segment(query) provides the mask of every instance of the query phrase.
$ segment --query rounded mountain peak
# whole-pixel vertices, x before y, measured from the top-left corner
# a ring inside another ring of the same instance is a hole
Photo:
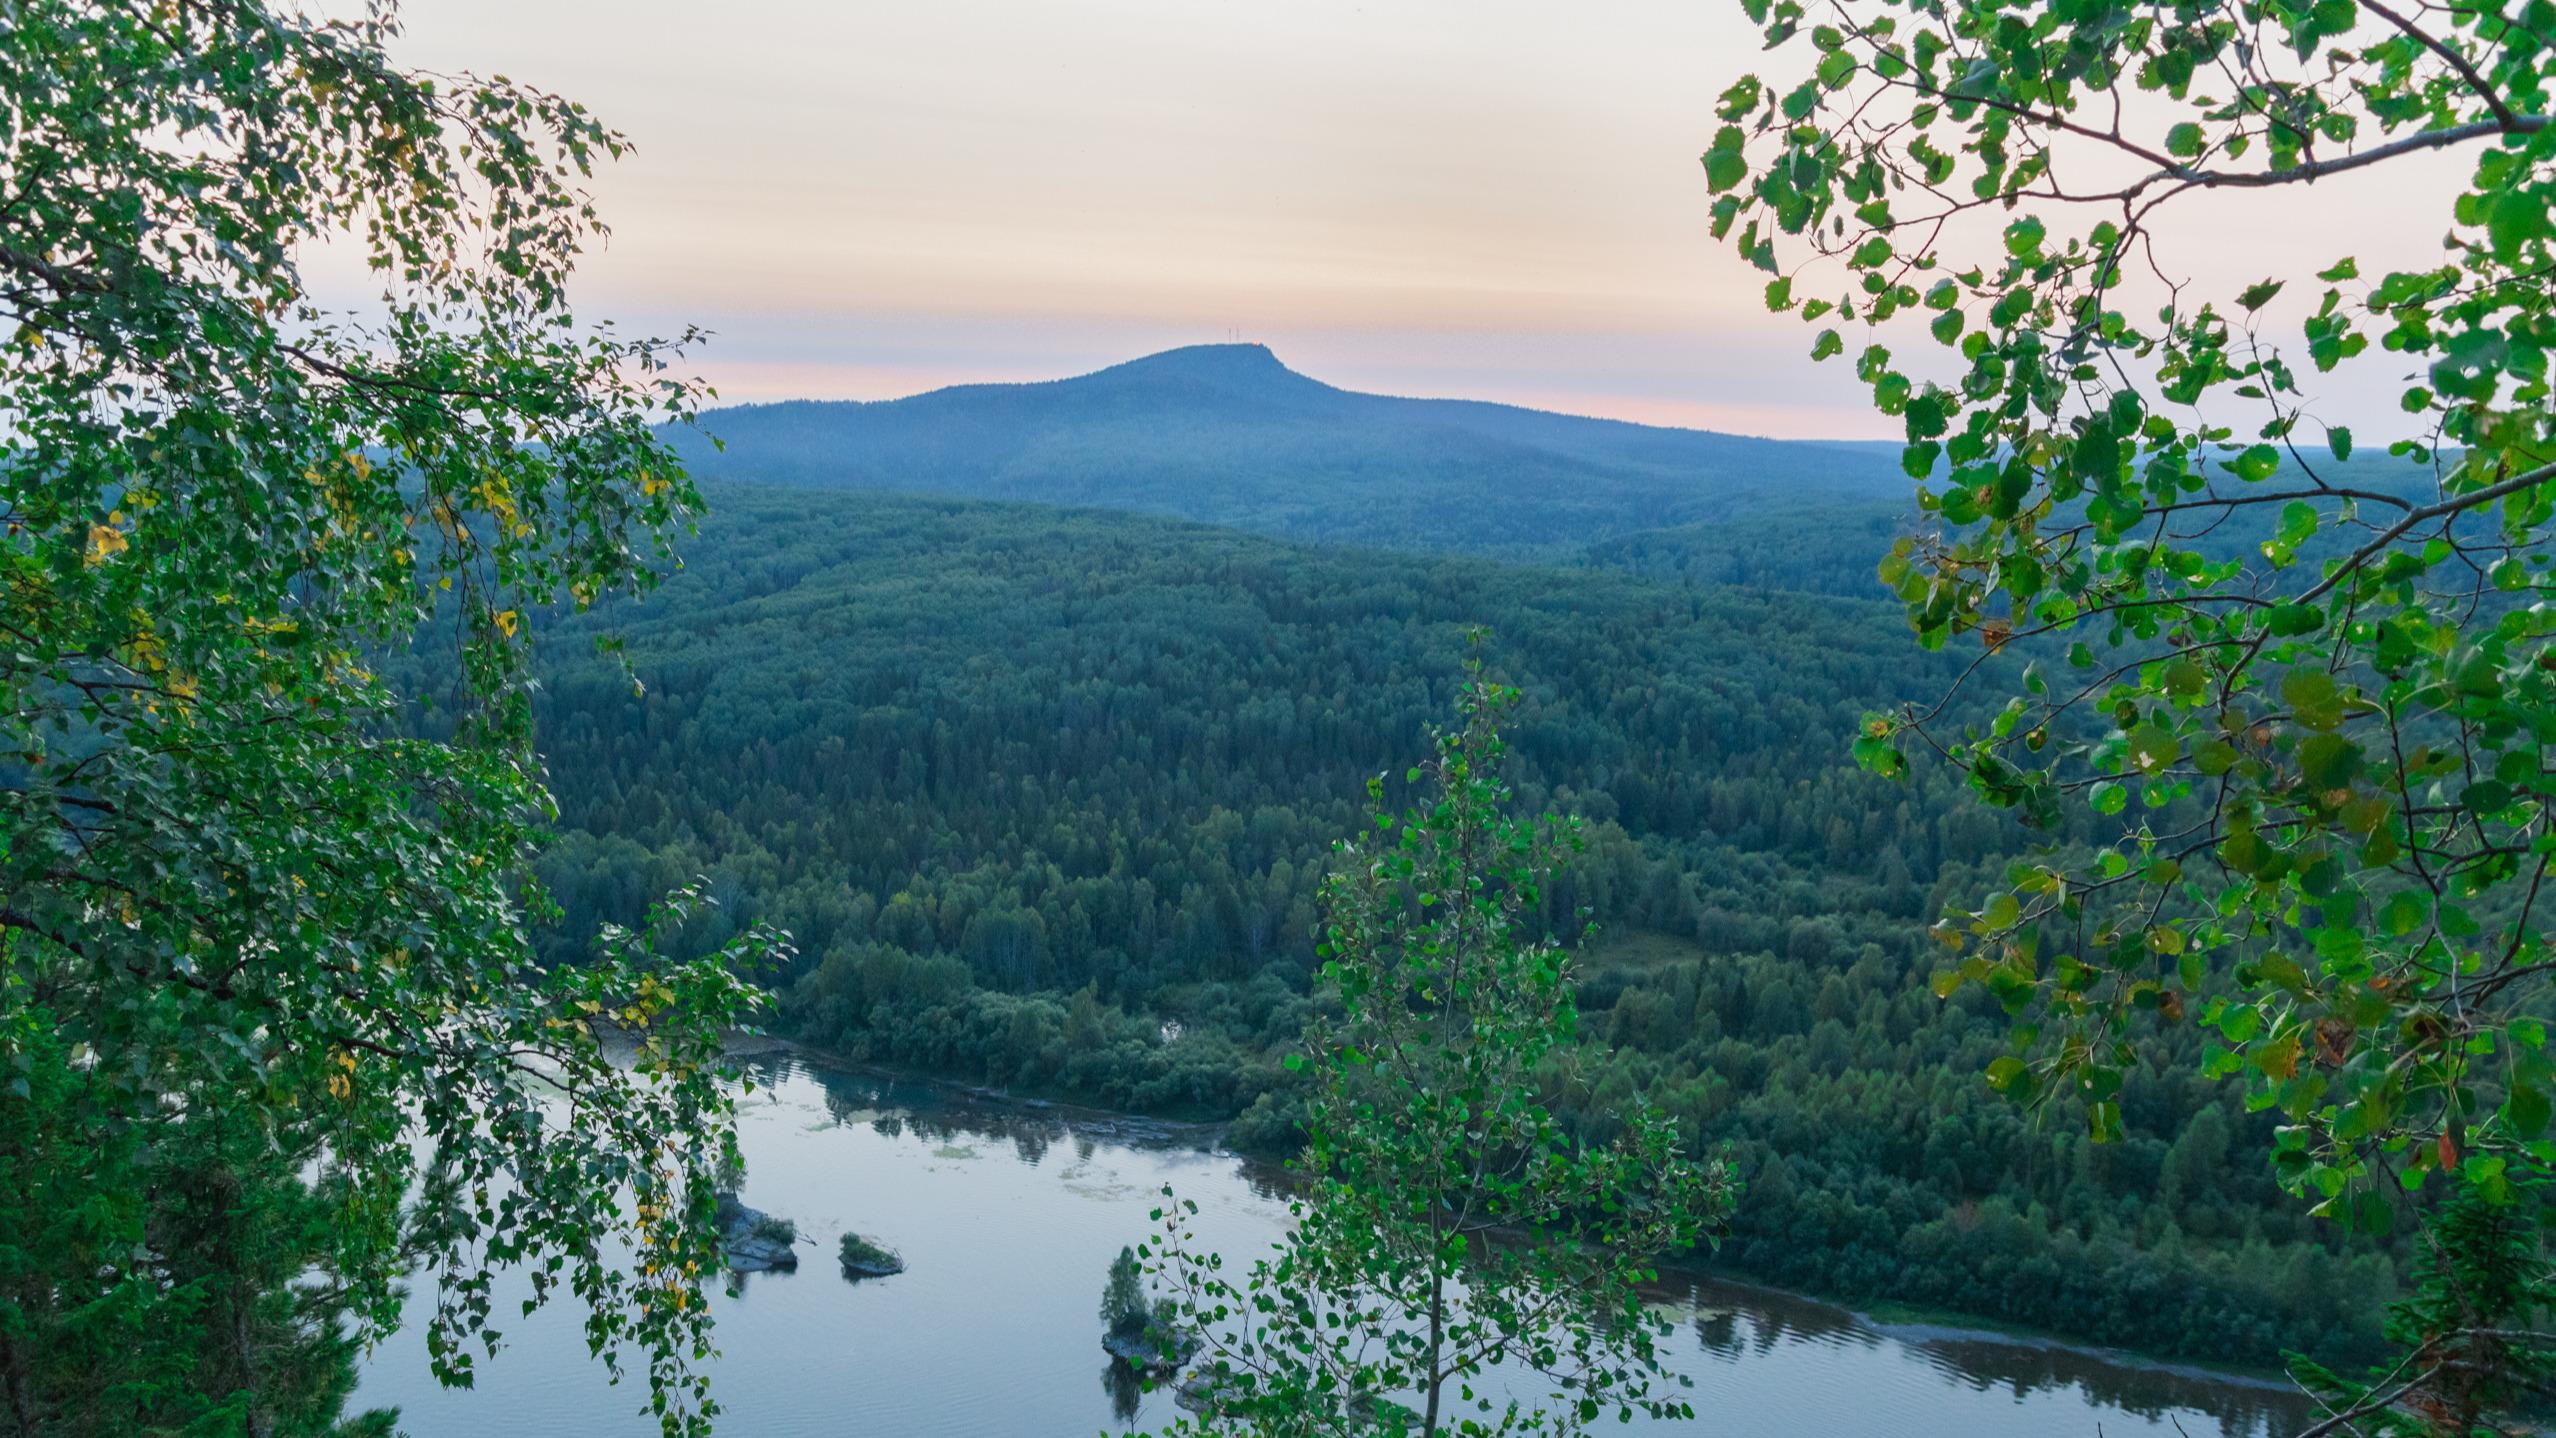
[[[1207,385],[1228,389],[1328,388],[1288,368],[1267,345],[1256,343],[1221,343],[1187,346],[1159,352],[1098,371],[1087,378],[1099,380]]]

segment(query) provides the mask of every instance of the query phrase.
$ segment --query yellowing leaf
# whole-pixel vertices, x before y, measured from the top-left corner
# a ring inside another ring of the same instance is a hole
[[[107,525],[93,523],[89,529],[85,563],[94,567],[129,548],[129,541],[122,532]]]
[[[2255,1066],[2270,1078],[2287,1080],[2295,1076],[2302,1047],[2299,1034],[2294,1031],[2258,1048],[2254,1056]]]

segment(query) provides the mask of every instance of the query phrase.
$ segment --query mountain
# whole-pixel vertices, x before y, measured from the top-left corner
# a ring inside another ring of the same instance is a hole
[[[1862,538],[1911,506],[1893,446],[1790,442],[1573,416],[1476,401],[1401,398],[1339,389],[1291,370],[1261,344],[1222,344],[1172,350],[1075,378],[1042,383],[966,385],[887,402],[791,402],[720,409],[704,416],[703,430],[726,445],[720,452],[700,433],[675,437],[705,479],[1037,502],[1153,512],[1292,538],[1403,548],[1558,558],[1618,536],[1682,526],[1741,524],[1727,545],[1767,548],[1771,538],[1754,522],[1815,512],[1852,515]]]

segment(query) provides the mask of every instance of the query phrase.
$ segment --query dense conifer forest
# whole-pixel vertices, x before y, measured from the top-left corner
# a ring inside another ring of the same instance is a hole
[[[2344,1356],[2369,1350],[2395,1258],[2304,1216],[2245,1154],[2269,1125],[2197,1072],[2198,1038],[2177,1036],[2125,1088],[2126,1142],[2095,1146],[2069,1114],[2024,1111],[1980,1082],[2008,1019],[1978,988],[1938,1001],[1928,921],[1991,877],[2023,837],[1933,773],[1897,785],[1857,772],[1844,756],[1865,709],[1939,686],[1973,656],[1923,653],[1887,605],[1700,583],[1686,576],[1300,545],[1150,517],[1027,506],[723,486],[678,581],[644,603],[564,627],[618,633],[644,696],[613,657],[553,661],[539,718],[562,828],[541,869],[566,914],[543,938],[563,958],[602,920],[625,920],[667,885],[707,873],[723,904],[694,942],[767,921],[798,937],[781,1023],[805,1041],[882,1063],[1159,1114],[1233,1120],[1237,1144],[1275,1154],[1293,1141],[1283,1056],[1309,1014],[1314,890],[1332,840],[1362,822],[1367,779],[1425,744],[1479,626],[1489,666],[1528,691],[1515,736],[1521,801],[1587,816],[1593,842],[1554,898],[1597,924],[1583,967],[1584,1039],[1560,1101],[1593,1112],[1645,1092],[1706,1148],[1727,1146],[1747,1184],[1724,1265],[1845,1299],[1943,1307],[2179,1355],[2269,1363],[2286,1347]],[[1843,571],[1844,558],[1814,542],[1796,560]]]

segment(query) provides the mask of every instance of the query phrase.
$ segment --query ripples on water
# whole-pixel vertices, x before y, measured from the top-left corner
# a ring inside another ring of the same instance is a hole
[[[740,1117],[750,1203],[798,1222],[803,1256],[798,1273],[744,1276],[735,1295],[716,1297],[722,1358],[714,1371],[722,1438],[959,1438],[1073,1438],[1167,1423],[1175,1412],[1166,1393],[1144,1394],[1112,1375],[1099,1346],[1098,1298],[1109,1259],[1149,1233],[1148,1213],[1165,1181],[1201,1206],[1199,1233],[1232,1257],[1258,1251],[1280,1231],[1284,1204],[1264,1174],[1146,1121],[985,1100],[931,1086],[783,1058],[757,1062]],[[1603,1427],[1628,1434],[1691,1433],[1726,1438],[1984,1438],[2150,1434],[2266,1438],[2298,1425],[2298,1400],[2275,1389],[1964,1332],[1877,1327],[1835,1307],[1701,1277],[1679,1278],[1653,1296],[1679,1329],[1665,1349],[1674,1370],[1692,1377],[1696,1422]],[[506,1326],[505,1347],[470,1392],[439,1390],[427,1374],[420,1330],[405,1328],[369,1362],[358,1403],[398,1406],[412,1438],[654,1438],[642,1386],[611,1387],[586,1352],[576,1310],[564,1304]],[[840,1277],[832,1255],[847,1228],[884,1240],[907,1258],[905,1275],[853,1284]]]

